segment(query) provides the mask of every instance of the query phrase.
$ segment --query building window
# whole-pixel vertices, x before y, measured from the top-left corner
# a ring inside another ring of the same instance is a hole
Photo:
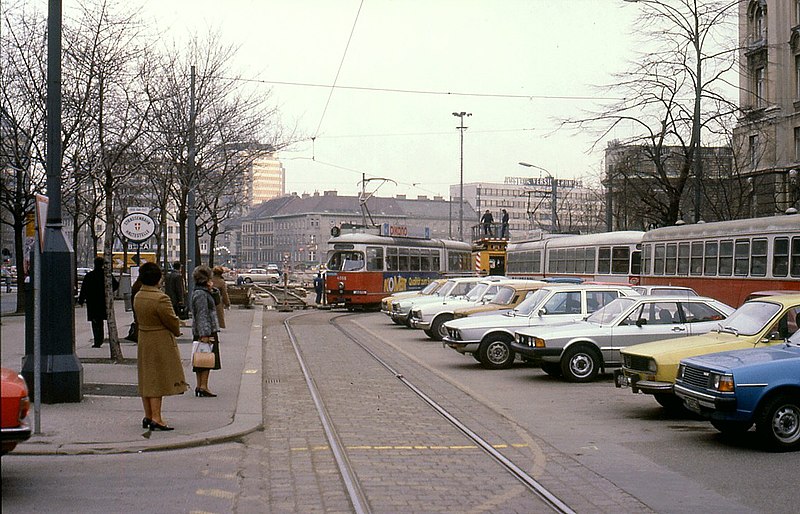
[[[766,25],[765,21],[764,8],[761,4],[761,0],[757,0],[752,3],[750,9],[750,21],[751,25],[750,28],[751,42],[755,42],[765,38],[765,29]]]
[[[759,108],[764,107],[765,70],[764,67],[759,67],[755,69],[754,81],[755,103],[756,107]]]
[[[800,162],[800,127],[794,127],[793,132],[794,130],[794,159],[796,162]]]
[[[794,24],[796,25],[800,25],[800,0],[795,0],[794,18]]]
[[[800,54],[796,54],[794,57],[795,77],[795,99],[800,101]]]
[[[751,135],[749,138],[749,159],[751,169],[756,169],[758,164],[758,135]]]

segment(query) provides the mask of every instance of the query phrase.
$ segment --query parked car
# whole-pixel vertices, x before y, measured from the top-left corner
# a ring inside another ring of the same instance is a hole
[[[695,334],[704,334],[713,329],[734,311],[732,307],[710,298],[695,296],[647,296],[618,298],[585,319],[566,325],[534,327],[518,330],[510,348],[538,365],[547,373],[554,376],[562,376],[570,382],[587,382],[595,379],[600,370],[621,365],[620,350],[625,347],[644,342],[684,337]]]
[[[13,450],[17,444],[31,438],[31,429],[27,422],[27,416],[30,405],[26,383],[20,375],[14,371],[6,368],[0,368],[0,430],[3,456]]]
[[[537,290],[511,311],[504,314],[489,315],[459,319],[444,323],[448,334],[442,339],[446,345],[462,354],[470,354],[487,369],[506,369],[514,363],[515,353],[510,346],[517,330],[533,326],[575,322],[621,296],[639,296],[632,288],[624,285],[548,285]]]
[[[252,268],[238,273],[237,281],[242,281],[245,283],[252,283],[256,282],[267,283],[278,283],[280,278],[278,271],[269,271],[263,268]]]
[[[427,296],[433,294],[447,282],[447,279],[436,279],[425,286],[422,290],[414,291],[404,291],[395,293],[382,299],[381,304],[381,312],[385,314],[391,318],[392,310],[392,303],[401,299],[406,299],[415,298],[421,296]],[[397,321],[392,320],[396,323],[401,324]]]
[[[711,424],[721,432],[734,434],[747,431],[754,423],[759,438],[767,448],[780,451],[800,450],[800,331],[796,331],[785,343],[764,348],[716,353],[684,359],[680,363],[674,388],[677,396],[682,399],[686,408],[710,420]]]
[[[638,286],[632,286],[636,291],[643,295],[676,296],[698,296],[698,293],[693,289],[688,287],[678,286],[652,285],[640,285]]]
[[[427,302],[413,307],[409,318],[409,323],[412,328],[422,329],[429,338],[440,341],[446,334],[443,323],[454,319],[454,310],[459,308],[486,305],[493,299],[498,292],[501,284],[514,282],[503,282],[487,277],[482,280],[463,297],[453,298],[446,298],[436,302]]]
[[[476,306],[459,308],[453,311],[454,319],[458,319],[470,316],[495,314],[499,311],[509,311],[516,307],[537,290],[547,285],[545,282],[534,280],[518,280],[506,284],[500,285],[498,292],[490,302]]]
[[[82,281],[85,276],[85,275],[91,271],[92,271],[92,268],[86,267],[78,267],[76,270],[76,274],[77,280]]]
[[[399,324],[404,324],[410,328],[409,320],[412,308],[425,303],[441,301],[445,298],[450,297],[460,297],[465,295],[482,280],[482,277],[461,277],[450,279],[439,289],[431,295],[404,299],[392,303],[392,320]]]
[[[677,341],[659,341],[632,346],[622,351],[623,367],[615,372],[615,386],[620,387],[630,387],[633,393],[652,394],[658,403],[669,409],[681,409],[684,403],[674,395],[673,387],[680,361],[685,358],[722,351],[757,348],[782,343],[797,330],[797,317],[800,312],[800,295],[791,294],[761,298],[746,302],[733,313],[713,331],[704,335],[687,337]]]

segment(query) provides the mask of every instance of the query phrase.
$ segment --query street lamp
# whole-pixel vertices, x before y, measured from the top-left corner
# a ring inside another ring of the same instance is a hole
[[[548,170],[539,166],[524,162],[517,163],[522,166],[538,169],[545,172],[548,176],[551,189],[550,193],[551,199],[551,211],[552,233],[558,233],[557,224],[557,181]]]
[[[463,152],[464,132],[468,127],[464,126],[464,116],[468,117],[473,114],[462,111],[463,112],[453,112],[452,115],[460,118],[460,126],[456,127],[460,132],[460,181],[459,204],[459,240],[464,242],[463,231],[463,187],[464,183],[463,178]]]

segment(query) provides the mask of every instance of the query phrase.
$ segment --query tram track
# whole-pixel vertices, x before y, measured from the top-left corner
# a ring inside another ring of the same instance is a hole
[[[410,380],[401,372],[352,335],[340,324],[339,319],[350,315],[343,315],[332,318],[329,322],[348,342],[360,348],[374,361],[411,391],[429,407],[471,441],[511,476],[524,486],[527,490],[552,511],[562,513],[575,513],[568,505],[541,483],[505,456],[475,430],[426,393],[416,384]],[[342,441],[307,363],[291,325],[292,320],[309,313],[301,313],[286,318],[283,323],[298,361],[324,431],[354,510],[359,513],[367,513],[372,512],[368,499],[348,456],[347,448]]]

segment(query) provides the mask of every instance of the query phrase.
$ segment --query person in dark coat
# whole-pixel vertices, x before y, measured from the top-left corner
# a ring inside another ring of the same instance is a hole
[[[195,397],[216,397],[217,395],[211,392],[208,387],[209,376],[211,369],[217,370],[221,369],[218,333],[219,329],[215,301],[211,292],[212,284],[212,272],[207,266],[199,265],[193,272],[195,287],[191,299],[193,340],[211,344],[215,359],[215,364],[212,369],[193,367],[193,371],[196,375],[197,383],[195,390]]]
[[[322,297],[324,290],[324,279],[321,272],[318,272],[313,281],[314,288],[316,295],[315,303],[319,305],[322,301]]]
[[[172,266],[172,269],[168,272],[164,278],[164,291],[171,300],[174,312],[182,319],[187,319],[185,306],[186,294],[186,289],[184,280],[181,271],[181,265],[180,261],[175,261]]]
[[[480,220],[483,225],[483,231],[484,235],[491,235],[492,229],[493,217],[490,211],[487,209],[483,215]]]
[[[104,339],[104,333],[103,324],[108,318],[105,290],[105,261],[103,257],[97,257],[94,261],[94,269],[86,274],[82,282],[78,300],[78,304],[82,306],[86,303],[87,320],[91,322],[94,341],[92,348],[100,348]],[[115,292],[119,288],[119,283],[116,278],[112,276],[112,287]]]
[[[509,238],[509,215],[506,209],[501,209],[501,238]]]

